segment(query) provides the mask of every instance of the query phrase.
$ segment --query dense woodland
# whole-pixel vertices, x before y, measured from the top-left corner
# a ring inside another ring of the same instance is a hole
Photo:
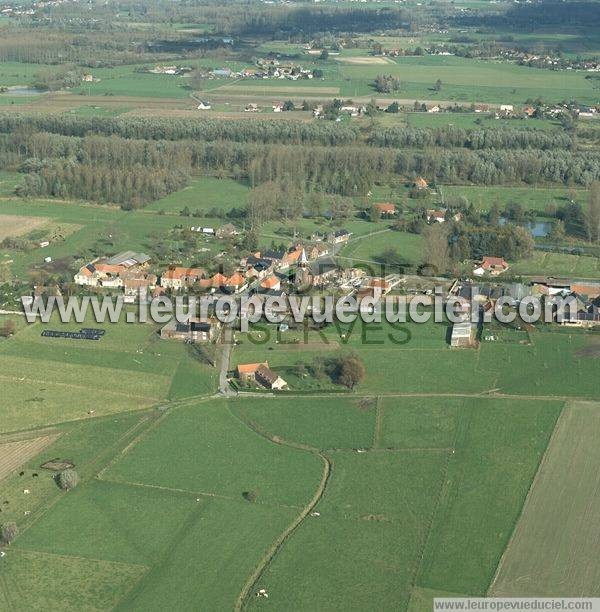
[[[408,181],[421,174],[431,183],[470,183],[478,185],[515,184],[536,184],[588,185],[600,178],[600,152],[586,148],[580,150],[575,139],[567,133],[507,130],[468,130],[450,127],[433,129],[400,128],[382,129],[375,127],[367,133],[326,122],[317,123],[211,120],[150,121],[131,119],[76,119],[62,116],[32,117],[0,116],[0,155],[5,167],[17,168],[25,174],[17,193],[24,196],[74,197],[137,207],[182,187],[192,173],[246,178],[253,187],[271,181],[291,185],[306,192],[317,191],[345,196],[363,196],[378,182],[400,178]]]

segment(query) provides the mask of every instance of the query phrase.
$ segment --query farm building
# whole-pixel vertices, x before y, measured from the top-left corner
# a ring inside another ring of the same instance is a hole
[[[210,319],[189,317],[191,318],[181,323],[174,318],[161,329],[160,334],[162,339],[174,339],[191,343],[206,343],[214,341],[216,338],[220,327],[220,323],[217,319],[211,318]]]
[[[239,379],[244,382],[256,382],[269,389],[280,390],[288,386],[283,379],[270,369],[267,362],[259,363],[241,364],[237,366],[237,374]]]
[[[255,375],[255,380],[268,389],[279,390],[284,389],[287,385],[286,381],[274,372],[267,366],[261,364],[257,369]]]
[[[473,345],[473,339],[472,337],[473,327],[470,321],[464,321],[453,325],[451,336],[451,341],[450,343],[452,347],[469,347]]]
[[[482,260],[475,268],[473,272],[475,275],[480,276],[487,274],[494,276],[498,275],[508,270],[509,266],[507,262],[503,258],[484,256]]]

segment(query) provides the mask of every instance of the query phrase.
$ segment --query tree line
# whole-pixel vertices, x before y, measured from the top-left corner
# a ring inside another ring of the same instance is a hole
[[[398,127],[383,128],[375,126],[368,129],[365,136],[358,127],[351,125],[340,125],[324,121],[307,123],[292,120],[276,122],[262,119],[235,120],[167,118],[139,118],[135,117],[119,118],[81,117],[61,115],[19,115],[6,113],[0,115],[0,133],[13,133],[17,131],[44,132],[67,136],[85,136],[91,134],[145,140],[185,140],[250,142],[268,144],[317,144],[331,146],[341,146],[365,141],[369,146],[399,148],[407,147],[423,149],[428,147],[480,149],[577,149],[574,139],[566,132],[514,129],[468,129],[451,126],[432,128]]]

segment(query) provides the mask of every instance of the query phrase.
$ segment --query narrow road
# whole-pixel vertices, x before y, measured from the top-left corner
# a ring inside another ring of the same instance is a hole
[[[233,396],[237,395],[230,385],[227,378],[233,346],[233,331],[230,327],[224,326],[223,328],[222,341],[222,349],[219,379],[219,393],[225,396]]]

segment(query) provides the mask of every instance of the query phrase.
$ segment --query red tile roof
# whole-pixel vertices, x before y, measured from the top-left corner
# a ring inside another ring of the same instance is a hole
[[[259,363],[239,364],[237,367],[238,374],[252,374],[256,372],[261,366],[268,368],[268,362]]]

